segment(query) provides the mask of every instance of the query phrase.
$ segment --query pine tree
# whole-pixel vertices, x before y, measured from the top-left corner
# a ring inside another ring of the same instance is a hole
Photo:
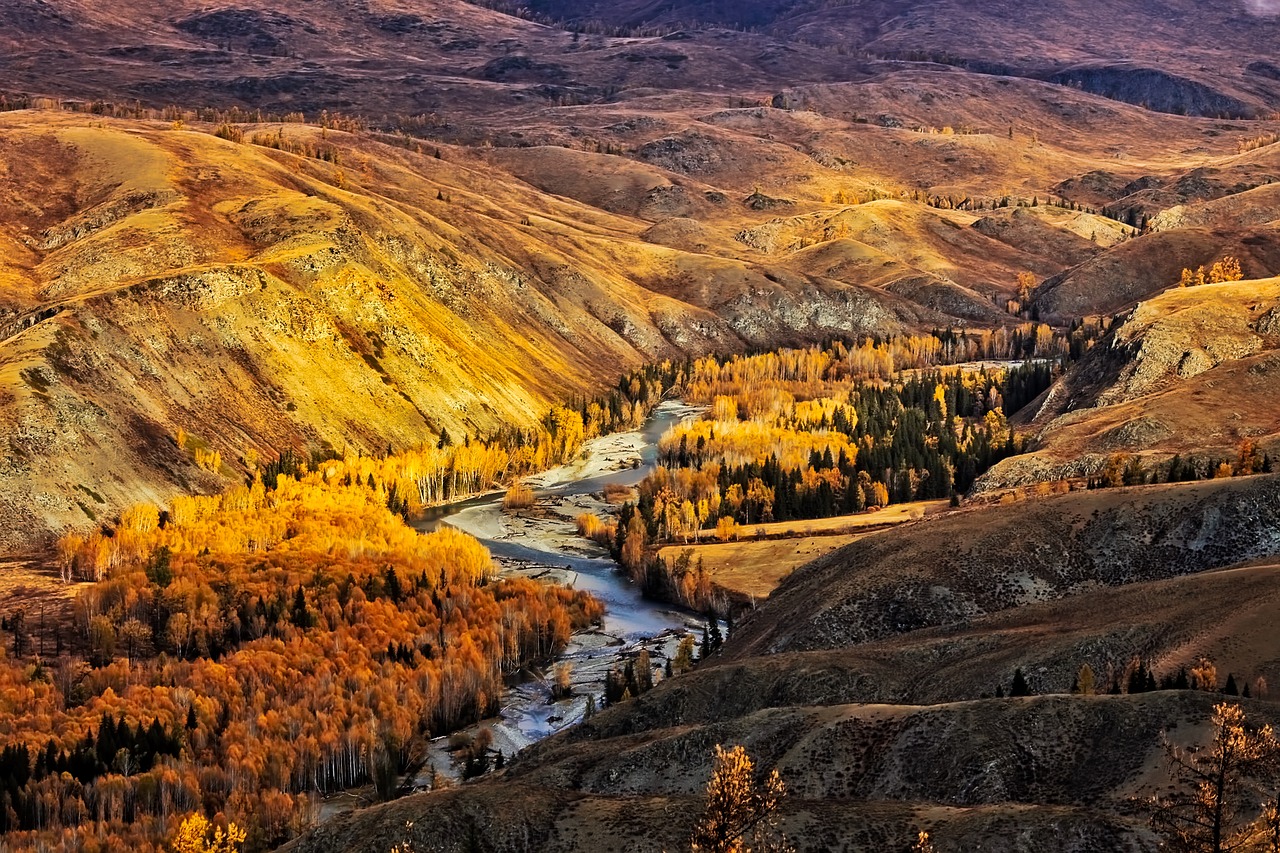
[[[724,638],[718,620],[713,616],[710,626],[710,648],[713,653],[722,647]]]
[[[313,626],[313,617],[307,605],[305,593],[303,588],[300,584],[296,589],[293,603],[291,611],[291,622],[297,627],[305,629]]]
[[[1014,674],[1009,694],[1012,697],[1025,697],[1033,694],[1023,674],[1021,668],[1017,668]]]

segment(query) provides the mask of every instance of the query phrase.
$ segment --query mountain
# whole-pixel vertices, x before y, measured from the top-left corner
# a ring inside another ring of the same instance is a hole
[[[246,451],[401,446],[533,420],[551,402],[607,385],[619,368],[666,357],[811,341],[827,336],[1016,324],[1004,310],[1020,272],[1040,278],[1034,311],[1060,318],[1120,310],[1171,285],[1180,270],[1234,252],[1255,277],[1279,272],[1267,216],[1274,146],[1260,145],[1271,124],[1171,116],[1027,76],[997,76],[934,63],[854,60],[785,35],[710,29],[641,37],[566,30],[455,2],[410,7],[324,2],[286,13],[266,6],[115,7],[6,1],[9,85],[71,100],[0,116],[4,160],[0,324],[9,447],[0,470],[9,524],[3,547],[24,550],[71,526],[90,524],[137,500],[221,487]],[[223,456],[218,473],[199,470],[168,439],[180,428]],[[1161,226],[1134,239],[1133,210]]]
[[[874,288],[811,276],[772,273],[764,265],[659,247],[643,239],[640,222],[498,178],[483,158],[457,148],[419,153],[363,137],[309,127],[247,128],[262,145],[149,123],[15,112],[0,114],[0,144],[9,155],[4,217],[10,253],[3,267],[5,321],[0,331],[7,452],[0,469],[6,518],[3,547],[31,546],[46,531],[93,522],[134,501],[214,488],[234,477],[247,450],[265,458],[285,448],[382,449],[535,421],[552,404],[611,382],[622,367],[686,354],[817,337],[853,328],[906,330],[942,320],[937,314]],[[179,428],[226,460],[220,471],[204,471],[173,442]]]
[[[882,67],[913,63],[1044,80],[1168,113],[1244,118],[1270,115],[1280,94],[1280,74],[1268,56],[1278,34],[1274,12],[1255,0],[1206,6],[1185,0],[1124,0],[1102,8],[1086,0],[1072,0],[1048,10],[1031,10],[1011,2],[964,3],[959,0],[882,0],[872,3],[765,2],[723,3],[632,1],[607,4],[544,0],[508,7],[546,24],[452,0],[325,0],[285,10],[261,0],[233,4],[171,3],[162,7],[72,0],[4,0],[3,65],[8,85],[20,91],[88,98],[293,109],[412,114],[450,107],[470,111],[513,107],[545,88],[586,97],[643,88],[742,93],[800,82],[860,80]]]
[[[1016,2],[965,3],[960,0],[885,0],[867,3],[783,2],[660,2],[582,3],[575,0],[531,0],[528,7],[553,19],[587,25],[597,21],[623,28],[711,25],[746,30],[877,60],[927,61],[986,73],[1044,79],[1164,112],[1245,118],[1273,112],[1277,90],[1274,66],[1263,58],[1241,64],[1239,56],[1262,57],[1277,35],[1275,6],[1251,0],[1206,6],[1183,0],[1163,0],[1155,4],[1129,0],[1100,6],[1088,0],[1070,0],[1050,8],[1029,9]]]
[[[672,850],[687,843],[716,743],[741,742],[791,787],[783,825],[801,849],[905,850],[922,827],[950,850],[1155,850],[1156,841],[1133,802],[1167,786],[1160,740],[1202,743],[1215,695],[1183,690],[1089,697],[1068,692],[1083,662],[1107,685],[1125,680],[1136,659],[1167,676],[1207,655],[1241,679],[1276,681],[1277,480],[1271,476],[1085,491],[1077,487],[1122,462],[1160,471],[1176,453],[1200,463],[1280,452],[1276,359],[1280,325],[1278,17],[1273,3],[1065,0],[1052,6],[953,0],[494,3],[492,8],[451,0],[312,0],[306,4],[0,0],[0,553],[47,552],[57,534],[107,525],[132,502],[219,491],[245,476],[245,457],[357,449],[372,454],[535,423],[552,404],[594,395],[642,363],[863,336],[1096,324],[1107,332],[1012,421],[1030,445],[988,472],[961,508],[869,536],[797,570],[699,667],[532,748],[493,778],[344,815],[291,842],[289,849]],[[1180,273],[1233,256],[1244,280],[1179,288]],[[997,700],[1018,668],[1041,695]],[[1246,701],[1251,718],[1278,720],[1266,697]]]

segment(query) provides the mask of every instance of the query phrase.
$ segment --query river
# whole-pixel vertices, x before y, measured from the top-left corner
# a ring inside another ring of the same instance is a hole
[[[500,715],[470,728],[466,735],[489,729],[494,747],[508,757],[532,743],[581,720],[589,693],[601,704],[604,676],[614,665],[648,648],[655,666],[661,666],[687,631],[700,634],[704,622],[696,613],[645,598],[602,548],[577,536],[575,520],[578,513],[605,509],[599,495],[607,484],[635,485],[656,466],[659,438],[673,424],[699,411],[675,401],[660,404],[640,431],[606,436],[589,441],[576,462],[524,480],[535,490],[536,502],[534,509],[511,514],[503,510],[501,495],[488,495],[432,510],[414,526],[425,533],[447,524],[478,538],[489,550],[505,575],[517,574],[561,583],[591,593],[606,606],[601,626],[575,634],[558,661],[572,665],[573,697],[552,703],[549,678],[531,678],[506,689]],[[429,762],[440,772],[454,777],[445,737],[432,742]]]

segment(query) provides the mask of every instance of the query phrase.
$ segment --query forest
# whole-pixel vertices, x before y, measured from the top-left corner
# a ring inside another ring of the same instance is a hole
[[[73,849],[159,849],[185,816],[198,811],[246,829],[248,849],[266,849],[289,837],[313,820],[316,795],[371,783],[380,795],[394,791],[398,774],[414,769],[422,741],[496,712],[506,676],[557,655],[573,631],[600,619],[602,607],[584,593],[522,579],[496,579],[488,553],[477,541],[451,529],[420,535],[387,507],[396,481],[377,472],[406,470],[388,461],[354,457],[290,474],[275,472],[271,488],[258,476],[217,496],[177,497],[167,511],[145,503],[125,511],[114,529],[64,537],[58,553],[66,576],[91,578],[75,597],[74,621],[55,659],[37,658],[16,612],[5,617],[15,654],[0,659],[0,725],[3,736],[0,828],[10,849],[62,844]]]
[[[705,358],[689,364],[679,390],[686,402],[706,407],[704,416],[674,426],[660,439],[660,466],[640,484],[637,499],[622,506],[615,523],[580,518],[579,529],[611,546],[616,557],[649,594],[701,608],[709,596],[709,581],[696,564],[667,564],[652,551],[661,544],[734,539],[750,534],[752,525],[845,515],[909,501],[958,498],[993,464],[1024,449],[1007,419],[1048,389],[1073,351],[1085,350],[1102,325],[1076,325],[1065,335],[1038,324],[965,336],[949,331],[921,337],[845,342],[723,359]]]
[[[451,528],[420,535],[405,522],[426,507],[503,487],[525,474],[572,459],[586,439],[640,426],[658,401],[676,392],[710,409],[708,418],[674,429],[662,441],[663,466],[642,484],[639,501],[601,531],[634,573],[650,545],[735,525],[827,515],[962,490],[988,465],[1018,448],[1002,412],[1037,395],[1073,348],[1072,338],[1026,324],[993,332],[933,335],[653,365],[627,375],[601,397],[553,407],[539,425],[482,436],[441,436],[416,448],[378,455],[284,452],[263,463],[250,451],[231,466],[204,459],[210,470],[243,472],[218,495],[175,496],[167,506],[133,505],[111,524],[61,538],[55,559],[64,582],[79,582],[71,620],[55,629],[54,655],[45,657],[20,606],[3,614],[8,641],[0,652],[0,833],[11,850],[63,845],[82,850],[162,849],[193,814],[246,833],[247,850],[268,849],[315,821],[317,796],[362,785],[392,797],[402,775],[419,772],[422,743],[496,712],[506,677],[556,656],[573,632],[601,618],[602,606],[584,593],[521,579],[499,579],[482,545]],[[1008,359],[1016,354],[1036,359],[1024,367],[989,366],[966,371],[942,365],[975,358]],[[613,692],[636,695],[647,687],[618,672]],[[1082,326],[1072,334],[1086,344],[1101,326]],[[177,445],[206,455],[180,432]]]
[[[587,594],[523,579],[498,579],[488,553],[477,541],[448,527],[423,536],[405,522],[425,508],[482,493],[574,457],[583,441],[603,433],[640,426],[680,373],[669,363],[632,371],[601,397],[552,407],[539,424],[479,436],[443,434],[419,447],[377,455],[286,449],[264,463],[250,450],[231,466],[180,429],[173,441],[206,470],[243,473],[219,494],[176,496],[166,508],[144,503],[128,508],[111,524],[62,536],[54,559],[64,583],[78,583],[71,621],[54,627],[51,657],[19,602],[0,621],[9,638],[0,652],[0,829],[7,849],[164,850],[187,816],[212,817],[212,827],[243,829],[248,850],[269,849],[314,821],[317,796],[371,784],[378,798],[396,794],[402,776],[421,771],[422,743],[496,713],[507,677],[556,657],[574,631],[600,620],[604,608]]]

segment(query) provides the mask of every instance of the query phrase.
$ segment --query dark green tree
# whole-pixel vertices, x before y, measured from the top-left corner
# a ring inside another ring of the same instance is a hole
[[[1026,680],[1021,668],[1017,668],[1014,674],[1009,694],[1012,697],[1024,697],[1033,695],[1032,691]]]

